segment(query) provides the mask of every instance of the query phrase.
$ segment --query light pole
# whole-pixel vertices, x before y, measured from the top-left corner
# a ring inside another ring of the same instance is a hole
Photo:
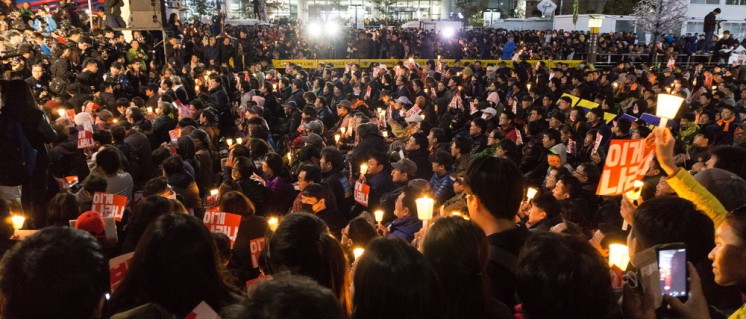
[[[591,16],[589,20],[589,27],[591,35],[590,38],[590,50],[587,61],[589,62],[587,63],[595,65],[598,43],[598,38],[601,26],[602,26],[602,18],[595,18]]]

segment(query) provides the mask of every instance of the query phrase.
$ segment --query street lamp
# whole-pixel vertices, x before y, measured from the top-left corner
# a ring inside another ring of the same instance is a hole
[[[591,35],[590,40],[590,52],[588,58],[588,64],[595,64],[596,60],[597,49],[598,43],[598,38],[602,24],[602,18],[597,18],[591,17],[589,20],[589,27]]]

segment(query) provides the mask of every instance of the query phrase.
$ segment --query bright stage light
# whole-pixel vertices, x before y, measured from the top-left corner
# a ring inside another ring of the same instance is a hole
[[[322,34],[322,27],[320,23],[316,22],[312,22],[308,25],[308,29],[307,31],[310,36],[314,38],[320,37]]]
[[[449,38],[454,36],[455,32],[455,30],[451,27],[445,27],[442,32],[442,35],[445,37]]]
[[[339,27],[335,21],[326,21],[324,26],[324,30],[325,34],[329,36],[333,36],[337,34],[339,30]]]

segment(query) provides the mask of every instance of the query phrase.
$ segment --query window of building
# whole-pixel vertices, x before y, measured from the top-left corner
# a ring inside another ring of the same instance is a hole
[[[742,23],[736,23],[722,22],[721,24],[721,28],[720,30],[721,32],[726,30],[730,31],[731,34],[736,37],[746,31],[746,24]]]
[[[712,4],[716,5],[720,4],[720,0],[690,0],[690,3],[693,4]],[[740,1],[738,0],[725,0],[728,1]]]
[[[726,0],[726,5],[746,5],[746,0]]]
[[[686,32],[694,34],[695,33],[704,33],[704,22],[687,22],[687,28]]]

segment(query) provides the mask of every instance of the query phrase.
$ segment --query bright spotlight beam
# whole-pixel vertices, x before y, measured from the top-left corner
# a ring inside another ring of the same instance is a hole
[[[321,24],[317,22],[312,22],[308,25],[308,29],[307,31],[309,35],[313,38],[317,38],[321,36],[323,32]]]
[[[451,27],[445,27],[442,32],[442,35],[447,38],[453,37],[455,33],[455,30]]]
[[[324,30],[325,34],[329,36],[333,36],[336,35],[339,30],[339,27],[336,22],[332,21],[326,21],[324,26]]]

